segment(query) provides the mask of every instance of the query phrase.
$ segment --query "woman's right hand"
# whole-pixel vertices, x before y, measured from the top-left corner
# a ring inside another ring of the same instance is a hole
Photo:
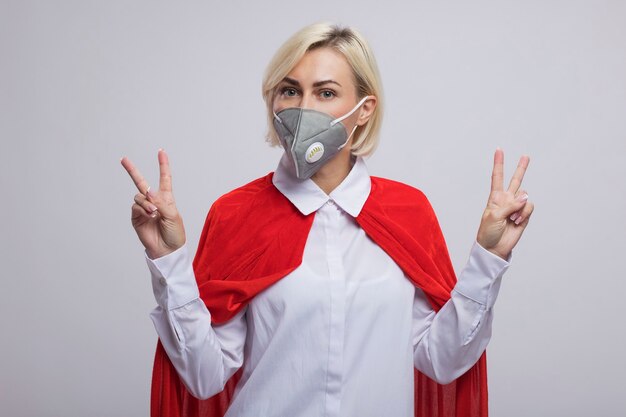
[[[127,157],[121,158],[121,163],[132,179],[139,191],[134,198],[131,217],[132,224],[149,257],[155,259],[167,255],[184,245],[186,238],[182,218],[177,210],[172,192],[172,183],[168,157],[164,150],[160,149],[158,153],[158,159],[160,171],[159,187],[157,191],[151,188],[138,170]]]

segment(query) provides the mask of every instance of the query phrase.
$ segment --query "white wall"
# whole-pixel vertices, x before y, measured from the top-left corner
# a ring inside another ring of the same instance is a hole
[[[0,414],[8,416],[136,416],[148,414],[150,369],[156,336],[147,315],[154,304],[140,245],[128,221],[134,189],[118,158],[129,155],[155,184],[157,176],[156,151],[161,146],[170,152],[178,204],[185,218],[189,240],[196,244],[208,206],[221,194],[273,169],[281,152],[264,145],[264,113],[259,84],[266,63],[280,43],[301,26],[322,19],[357,26],[373,44],[383,75],[387,103],[382,145],[369,162],[371,173],[407,182],[426,191],[439,215],[456,268],[462,267],[472,242],[488,192],[492,153],[497,145],[506,149],[508,174],[522,152],[533,158],[524,184],[537,208],[502,286],[489,358],[492,416],[624,416],[626,407],[622,377],[626,337],[620,300],[626,288],[623,257],[626,250],[626,163],[626,1],[481,1],[409,2],[353,1],[279,2],[0,0],[0,249],[2,276],[0,283]]]

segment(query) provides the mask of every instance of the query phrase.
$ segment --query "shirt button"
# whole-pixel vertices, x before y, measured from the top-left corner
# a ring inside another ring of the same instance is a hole
[[[327,202],[328,205],[333,206],[334,206],[335,202],[331,199],[330,198]]]
[[[162,276],[159,280],[159,282],[162,286],[166,286],[166,282],[167,283],[165,278],[163,277]]]

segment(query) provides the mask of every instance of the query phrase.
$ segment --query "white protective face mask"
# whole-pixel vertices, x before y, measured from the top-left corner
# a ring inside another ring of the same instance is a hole
[[[295,171],[295,176],[300,179],[307,179],[317,172],[326,162],[334,156],[345,146],[356,129],[356,124],[349,135],[341,122],[355,112],[370,96],[364,96],[355,107],[346,114],[336,119],[329,114],[313,110],[296,107],[284,109],[274,115],[274,126],[287,156]]]

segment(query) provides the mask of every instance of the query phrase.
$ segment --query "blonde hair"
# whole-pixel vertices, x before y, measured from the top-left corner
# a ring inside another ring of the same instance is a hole
[[[368,122],[355,131],[351,149],[351,154],[359,156],[366,156],[372,154],[379,142],[379,133],[382,122],[383,109],[382,96],[382,87],[376,62],[373,54],[365,39],[355,29],[326,23],[318,23],[305,27],[290,37],[278,50],[268,65],[263,79],[262,92],[267,109],[268,130],[267,141],[273,146],[278,146],[280,143],[273,125],[273,103],[277,86],[292,70],[307,52],[317,48],[326,47],[332,48],[344,56],[352,69],[359,99],[368,95],[376,96],[377,104]]]

